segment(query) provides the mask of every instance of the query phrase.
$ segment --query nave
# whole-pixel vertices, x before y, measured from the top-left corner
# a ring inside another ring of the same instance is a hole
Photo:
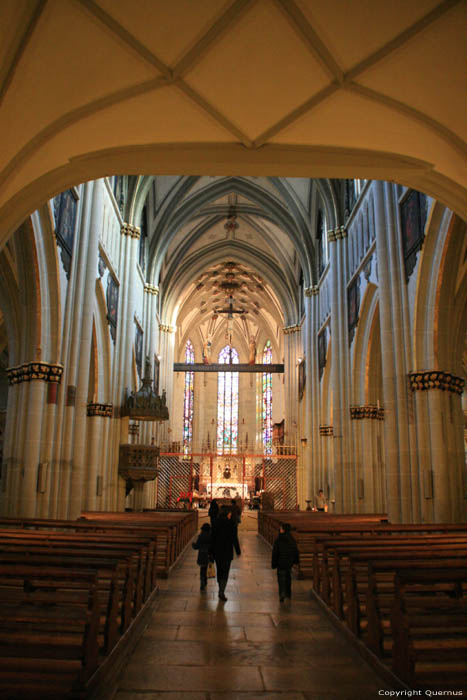
[[[310,595],[311,581],[292,580],[292,600],[281,604],[278,599],[276,574],[270,567],[271,549],[257,534],[256,513],[244,513],[239,533],[242,555],[233,561],[226,592],[228,603],[218,602],[216,581],[209,580],[207,593],[200,593],[196,553],[188,547],[168,578],[159,580],[160,593],[153,605],[153,612],[148,625],[120,677],[114,700],[252,700],[258,698],[273,700],[348,700],[378,697],[378,691],[389,688],[362,659],[353,647],[339,633]],[[199,526],[205,521],[200,512]]]

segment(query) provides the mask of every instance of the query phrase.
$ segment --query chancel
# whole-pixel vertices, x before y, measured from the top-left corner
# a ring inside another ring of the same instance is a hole
[[[5,28],[0,76],[0,428],[0,689],[10,700],[149,700],[153,698],[307,700],[319,696],[346,700],[411,689],[467,692],[465,589],[467,564],[466,380],[467,372],[467,225],[465,161],[465,3],[459,0],[377,3],[258,0],[142,2],[110,0],[2,0],[0,22]],[[212,579],[199,591],[198,566],[191,544],[200,527],[217,521],[208,509],[214,498],[238,535],[242,554],[233,559],[227,589]],[[292,533],[300,553],[290,598],[276,591],[289,564],[271,570],[271,548]]]

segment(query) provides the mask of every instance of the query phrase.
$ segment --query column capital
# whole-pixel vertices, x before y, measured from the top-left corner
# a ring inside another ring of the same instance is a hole
[[[370,404],[363,405],[350,405],[350,416],[352,420],[372,419],[375,420],[384,420],[384,408],[382,408],[378,405]]]
[[[424,370],[409,373],[410,384],[412,391],[424,391],[434,389],[445,391],[462,395],[465,382],[465,380],[450,373],[440,370]]]
[[[340,239],[346,238],[348,234],[346,228],[345,230],[345,226],[340,226],[342,227],[337,227],[334,229],[329,230],[327,233],[328,238],[328,242],[334,242]]]
[[[159,326],[159,330],[163,332],[169,333],[173,333],[175,330],[175,328],[169,325],[160,323]]]
[[[145,283],[144,288],[144,292],[149,293],[147,294],[158,295],[159,293],[159,287],[148,283]]]
[[[319,294],[319,288],[317,285],[313,285],[309,287],[306,287],[304,290],[305,296],[310,297]]]
[[[301,325],[297,324],[295,325],[293,325],[285,327],[283,329],[284,334],[286,335],[297,332],[301,331]]]
[[[87,417],[113,417],[113,405],[105,403],[87,403]]]
[[[123,223],[121,227],[121,234],[124,235],[139,239],[140,235],[140,228],[131,224],[125,223]]]
[[[63,372],[63,366],[59,364],[55,364],[39,361],[28,362],[21,365],[7,368],[6,371],[10,385],[21,383],[26,381],[39,380],[47,382],[51,382],[60,383]]]

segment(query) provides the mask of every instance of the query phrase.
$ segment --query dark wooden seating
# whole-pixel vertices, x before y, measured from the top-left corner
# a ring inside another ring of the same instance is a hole
[[[71,697],[84,697],[83,690],[97,668],[99,657],[98,630],[100,613],[98,579],[96,571],[72,567],[40,566],[17,563],[0,564],[0,683],[3,698],[40,697],[56,698]]]
[[[437,561],[432,561],[426,566],[396,570],[394,576],[395,598],[392,608],[391,625],[393,631],[392,658],[392,669],[408,686],[443,690],[467,691],[467,604],[465,587],[467,579],[467,561],[462,567],[457,563],[439,565]]]
[[[161,513],[150,512],[142,514],[92,513],[77,521],[7,518],[0,520],[0,683],[2,698],[38,700],[55,699],[79,700],[94,697],[107,678],[115,676],[115,669],[125,660],[125,649],[142,632],[152,599],[157,590],[157,571],[166,575],[197,529],[197,512]]]
[[[358,516],[330,516],[322,514],[317,518],[305,514],[263,513],[261,529],[272,543],[280,519],[290,522],[300,550],[300,575],[313,581],[313,592],[329,611],[336,623],[353,635],[358,644],[371,652],[369,657],[379,670],[391,668],[401,682],[412,688],[436,688],[467,689],[467,578],[467,524],[446,524],[396,525],[386,522],[359,521]]]

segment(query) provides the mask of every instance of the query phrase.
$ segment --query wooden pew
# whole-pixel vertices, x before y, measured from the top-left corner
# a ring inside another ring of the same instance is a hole
[[[98,635],[100,609],[99,602],[98,577],[95,571],[72,567],[38,567],[17,562],[0,565],[0,686],[2,690],[2,698],[66,698],[73,689],[74,697],[84,697],[85,685],[96,670],[99,656]]]
[[[412,688],[467,691],[467,602],[466,598],[467,566],[449,565],[433,561],[423,567],[396,569],[394,576],[395,597],[391,616],[392,638],[392,668],[395,674]]]
[[[414,525],[359,521],[357,516],[349,517],[322,515],[315,519],[279,513],[268,514],[263,517],[260,525],[263,536],[272,543],[281,520],[290,522],[300,550],[302,576],[313,579],[313,591],[334,614],[333,619],[343,625],[374,653],[367,657],[381,670],[384,664],[395,671],[401,680],[413,688],[416,681],[426,688],[438,672],[446,681],[448,669],[452,670],[454,679],[449,687],[440,683],[430,686],[458,688],[463,677],[467,688],[467,665],[461,657],[467,651],[466,592],[465,577],[450,581],[450,573],[467,569],[467,525],[444,523]],[[399,600],[398,614],[390,615],[397,596],[395,580],[396,572],[402,576],[420,574],[410,592],[410,609],[413,614],[403,632],[406,636],[404,648],[417,649],[419,662],[401,671],[407,661],[405,652],[397,655],[400,631],[393,626],[408,619]],[[447,623],[452,610],[463,612],[453,634]],[[438,581],[425,575],[428,570],[447,572]],[[436,615],[436,602],[443,601],[444,613]],[[421,610],[430,618],[422,624]],[[437,661],[436,649],[440,644],[441,650]],[[396,657],[392,662],[391,648]]]
[[[160,576],[166,577],[170,569],[197,531],[198,517],[198,510],[177,512],[167,511],[146,511],[139,513],[125,513],[83,512],[80,520],[95,525],[113,525],[117,526],[123,523],[130,524],[135,527],[153,528],[157,530],[158,572]]]

